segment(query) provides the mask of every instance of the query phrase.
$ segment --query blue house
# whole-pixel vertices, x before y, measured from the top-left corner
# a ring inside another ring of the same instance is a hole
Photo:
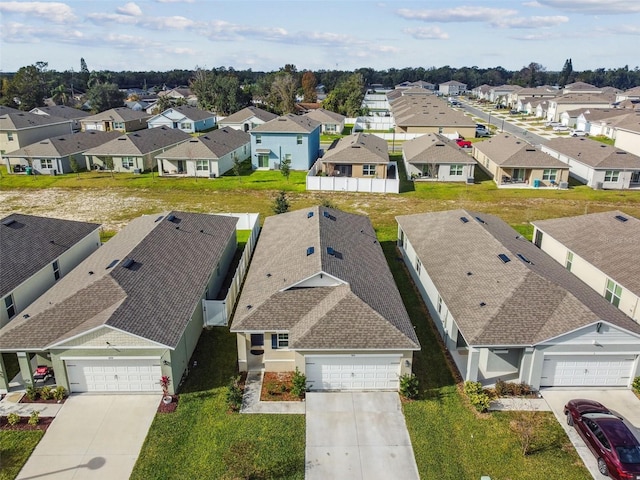
[[[250,131],[251,137],[251,161],[254,169],[278,169],[281,161],[287,158],[291,160],[290,169],[307,171],[319,157],[320,147],[320,135],[321,123],[307,117],[289,114],[274,119],[256,127]]]

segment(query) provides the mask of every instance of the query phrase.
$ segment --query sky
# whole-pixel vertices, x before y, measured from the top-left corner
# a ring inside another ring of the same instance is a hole
[[[255,1],[243,0],[147,0],[125,1],[100,0],[34,1],[4,1],[0,2],[0,72],[11,72],[39,61],[48,62],[49,70],[80,70],[80,58],[84,58],[90,70],[134,71],[232,67],[237,70],[274,71],[287,64],[294,64],[298,70],[353,70],[364,67],[380,70],[410,67],[502,67],[508,70],[518,70],[534,61],[550,71],[561,71],[566,60],[571,58],[574,71],[602,68],[635,67],[640,66],[640,0],[534,0],[530,1],[428,0],[416,1],[334,0]]]

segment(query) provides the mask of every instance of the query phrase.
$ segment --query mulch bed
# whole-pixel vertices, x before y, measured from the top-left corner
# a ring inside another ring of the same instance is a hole
[[[49,404],[62,404],[66,401],[67,397],[66,396],[63,400],[59,401],[55,399],[51,399],[45,400],[37,396],[35,400],[29,400],[25,395],[20,399],[19,403],[28,403]]]
[[[265,372],[264,374],[260,399],[262,401],[290,401],[299,402],[301,399],[291,394],[293,372]]]
[[[3,416],[0,419],[0,430],[11,430],[20,431],[39,430],[46,431],[47,429],[53,421],[55,417],[40,417],[39,423],[36,425],[29,425],[28,423],[29,417],[21,417],[20,422],[15,425],[9,425],[7,417]]]
[[[167,404],[165,404],[163,400],[161,400],[157,410],[158,413],[173,413],[177,409],[179,400],[179,396],[177,395],[171,395],[172,399],[171,403]]]

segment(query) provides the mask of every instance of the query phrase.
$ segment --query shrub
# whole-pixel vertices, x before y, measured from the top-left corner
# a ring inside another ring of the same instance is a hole
[[[53,398],[53,393],[54,395],[53,388],[50,386],[43,386],[40,391],[40,397],[44,400],[49,400]]]
[[[489,408],[490,403],[490,399],[489,395],[485,392],[480,382],[465,381],[463,389],[468,398],[471,404],[480,412],[486,412]]]
[[[304,398],[306,390],[306,376],[300,372],[298,368],[296,367],[295,371],[292,377],[292,381],[291,394],[299,398]]]
[[[280,392],[280,386],[278,382],[271,380],[265,384],[265,388],[268,394],[273,396],[274,395],[278,395]]]
[[[503,396],[508,395],[508,387],[506,382],[500,379],[498,379],[495,384],[495,387],[494,387],[496,395],[500,397]]]
[[[34,426],[38,424],[40,419],[39,416],[40,411],[34,410],[31,414],[28,421],[28,424]]]
[[[404,397],[410,399],[414,399],[418,397],[419,393],[419,382],[417,377],[413,374],[405,374],[400,377],[400,394]]]
[[[637,377],[636,376],[632,383],[632,389],[638,394],[640,394],[640,376]]]
[[[533,394],[533,389],[527,384],[523,382],[521,383],[512,383],[498,380],[495,385],[495,392],[497,396],[527,396]]]
[[[7,414],[7,420],[9,425],[17,425],[20,421],[20,415],[14,412]]]
[[[35,401],[37,398],[39,394],[39,389],[33,386],[30,386],[26,388],[26,392],[25,394],[26,398],[30,401]]]
[[[234,412],[238,412],[242,405],[243,392],[240,386],[240,375],[235,377],[231,377],[230,382],[227,388],[226,398],[228,409]]]
[[[67,393],[65,388],[62,386],[57,386],[53,391],[52,395],[54,399],[58,401],[62,401],[66,396]]]

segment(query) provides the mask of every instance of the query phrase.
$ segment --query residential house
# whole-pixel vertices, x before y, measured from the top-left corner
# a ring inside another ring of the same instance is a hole
[[[181,143],[156,156],[158,164],[158,172],[160,176],[173,175],[182,175],[194,177],[216,178],[233,168],[235,161],[242,162],[250,158],[251,154],[250,145],[250,135],[240,130],[235,130],[229,127],[215,130]]]
[[[438,87],[438,93],[445,96],[452,95],[457,95],[464,94],[467,90],[467,84],[453,80],[442,83],[440,83]]]
[[[38,115],[33,113],[21,111],[10,107],[0,106],[0,154],[4,155],[7,152],[11,152],[33,143],[53,136],[70,134],[72,131],[73,121],[67,119],[52,116]]]
[[[536,148],[532,145],[509,133],[502,133],[484,141],[474,143],[472,154],[480,167],[492,176],[497,185],[501,187],[528,187],[533,188],[556,187],[563,183],[564,188],[568,187],[569,167],[558,159]]]
[[[502,85],[500,86],[495,86],[490,88],[489,95],[489,101],[499,106],[506,107],[511,107],[510,100],[520,91],[524,88],[516,85]]]
[[[558,95],[559,91],[555,88],[548,85],[529,88],[517,88],[511,91],[507,96],[507,105],[515,106],[522,102],[524,98],[529,99],[552,98]]]
[[[610,211],[573,217],[542,220],[532,222],[534,227],[533,238],[536,245],[608,301],[640,324],[640,277],[637,271],[637,266],[640,261],[640,250],[636,239],[640,239],[640,220],[619,211]]]
[[[428,133],[403,143],[402,150],[402,155],[408,179],[417,180],[448,181],[473,182],[475,160],[459,147],[455,141],[441,135],[433,133]]]
[[[436,85],[432,83],[420,80],[414,82],[404,81],[399,84],[395,85],[394,89],[403,89],[416,88],[420,88],[432,91],[435,91]]]
[[[26,173],[27,167],[31,167],[34,174],[46,174],[53,175],[73,172],[72,160],[76,161],[78,170],[83,170],[86,164],[83,154],[88,150],[110,141],[120,136],[119,132],[88,131],[52,137],[29,145],[4,155],[9,173]]]
[[[120,136],[106,143],[85,152],[85,157],[87,169],[109,169],[109,160],[113,163],[112,171],[140,173],[154,168],[157,155],[181,143],[193,138],[188,134],[180,130],[163,127],[147,129]]]
[[[277,372],[298,370],[307,377],[307,387],[311,390],[398,390],[400,375],[411,373],[413,354],[420,346],[374,230],[367,217],[319,206],[266,217],[230,330],[237,334],[238,366],[240,371],[256,371]]]
[[[616,129],[615,127],[623,118],[633,114],[629,110],[613,108],[605,109],[586,109],[576,118],[576,128],[584,131],[593,136],[606,136],[610,138],[615,138]]]
[[[305,116],[289,114],[269,121],[250,130],[251,140],[252,164],[254,169],[278,169],[282,161],[286,159],[290,160],[290,169],[295,170],[308,170],[318,158],[320,153],[320,123]]]
[[[434,133],[455,135],[474,138],[476,124],[474,120],[466,115],[461,111],[449,108],[445,100],[434,95],[405,95],[406,91],[402,91],[402,95],[391,102],[392,119],[395,123],[395,133]]]
[[[191,357],[203,328],[203,300],[217,298],[237,248],[235,225],[239,219],[235,217],[181,212],[147,215],[134,220],[27,308],[24,316],[11,322],[0,331],[0,353],[16,353],[26,386],[33,384],[32,365],[28,358],[35,354],[38,364],[50,365],[54,370],[56,383],[72,393],[89,392],[146,393],[161,391],[159,380],[164,374],[170,378],[169,393],[174,393],[187,373]]]
[[[317,110],[322,108],[322,103],[318,102],[309,102],[297,101],[294,106],[296,114],[301,115]]]
[[[617,104],[628,100],[631,101],[640,102],[640,85],[626,90],[623,92],[618,92],[616,96],[615,103]]]
[[[341,134],[344,129],[346,117],[340,114],[321,108],[309,111],[305,116],[321,123],[321,133],[326,134]]]
[[[599,94],[603,93],[603,89],[594,86],[594,85],[584,82],[575,82],[565,86],[562,90],[563,95],[574,93],[583,94]]]
[[[615,147],[633,154],[636,156],[640,157],[640,114],[635,114],[627,117],[616,125],[615,130],[616,130]]]
[[[569,110],[565,111],[560,114],[560,118],[559,120],[561,124],[572,128],[577,128],[577,121],[580,116],[585,112],[590,110],[587,108],[578,108],[580,109]]]
[[[489,99],[489,94],[491,87],[490,85],[486,84],[482,84],[482,85],[475,87],[471,90],[471,95],[480,100],[488,101]]]
[[[559,121],[561,114],[566,111],[584,108],[610,108],[613,101],[612,97],[599,94],[572,93],[548,99],[548,106],[546,116],[547,121]]]
[[[142,130],[148,128],[147,121],[152,117],[144,111],[137,111],[124,107],[118,107],[86,117],[80,120],[81,130],[86,131],[92,130],[105,131],[115,130],[125,133]]]
[[[559,137],[550,140],[541,146],[542,151],[551,155],[569,166],[570,176],[595,189],[617,189],[640,188],[640,156],[625,151],[619,148],[601,143],[584,137],[577,137],[565,138]]]
[[[335,140],[319,161],[322,165],[322,171],[325,175],[361,178],[371,177],[385,179],[388,175],[389,161],[388,146],[385,140],[372,134],[356,133]]]
[[[197,106],[197,97],[189,87],[181,86],[170,89],[166,88],[158,92],[158,97],[166,97],[174,101],[182,101],[191,106]]]
[[[148,128],[155,128],[163,126],[170,128],[179,129],[187,133],[203,132],[214,128],[216,124],[216,117],[214,113],[197,108],[199,107],[185,105],[187,106],[178,106],[172,107],[152,117],[148,121]]]
[[[254,106],[249,106],[224,118],[219,119],[218,123],[220,128],[229,127],[237,130],[241,130],[247,132],[254,128],[278,117],[277,115]]]
[[[67,119],[72,121],[72,130],[77,133],[81,128],[79,120],[90,115],[88,112],[75,108],[62,105],[55,105],[53,106],[46,106],[33,108],[30,112],[35,114]]]
[[[15,319],[35,300],[62,278],[100,246],[100,233],[98,224],[12,213],[0,220],[0,296],[2,303],[0,310],[0,328]],[[2,387],[2,378],[0,378],[0,390]]]
[[[428,308],[431,318],[463,379],[490,385],[498,380],[523,382],[537,389],[544,387],[630,387],[634,377],[640,375],[640,326],[570,272],[496,216],[463,210],[398,216],[398,246],[409,271]]]

